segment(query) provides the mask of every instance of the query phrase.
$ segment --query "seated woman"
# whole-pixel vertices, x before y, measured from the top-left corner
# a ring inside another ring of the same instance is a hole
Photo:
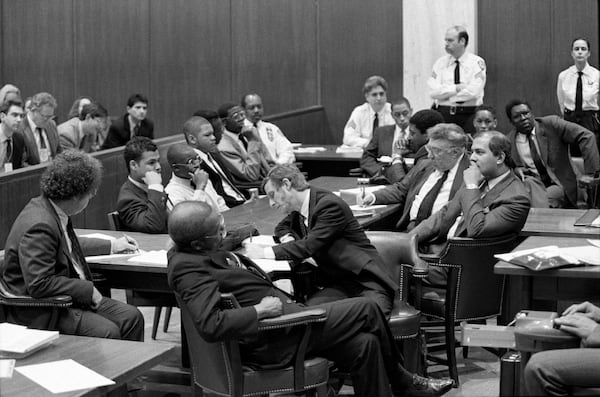
[[[364,82],[363,91],[366,102],[353,110],[347,123],[344,130],[343,144],[348,146],[365,148],[371,140],[374,131],[377,127],[395,124],[391,112],[391,106],[387,101],[387,83],[383,77],[377,76],[371,76]]]

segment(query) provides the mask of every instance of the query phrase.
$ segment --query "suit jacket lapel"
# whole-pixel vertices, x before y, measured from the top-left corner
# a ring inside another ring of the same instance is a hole
[[[393,147],[393,141],[395,129],[395,125],[387,127],[383,130],[381,144],[379,148],[379,152],[383,155],[391,156]]]
[[[467,153],[465,153],[458,166],[457,170],[450,192],[449,199],[452,200],[458,190],[462,187],[463,183],[463,179],[462,175],[464,170],[468,167],[470,162],[469,157]]]
[[[310,230],[311,227],[313,222],[312,221],[312,217],[314,213],[314,209],[316,205],[317,197],[317,193],[315,188],[311,186],[310,191],[309,204],[309,208],[307,220],[308,225],[307,226],[307,230]],[[300,219],[300,217],[297,218]]]

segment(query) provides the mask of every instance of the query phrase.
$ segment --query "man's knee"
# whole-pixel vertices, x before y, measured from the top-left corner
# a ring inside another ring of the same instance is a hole
[[[121,333],[118,326],[113,323],[107,322],[95,328],[98,335],[93,336],[104,338],[113,339],[121,339]]]
[[[527,390],[531,393],[544,387],[542,380],[544,378],[543,371],[547,367],[548,363],[544,359],[544,352],[540,352],[531,356],[531,358],[528,362],[524,370],[524,380]]]
[[[143,341],[144,333],[144,329],[145,323],[144,318],[141,312],[134,306],[128,305],[127,309],[124,316],[125,320],[123,325],[122,336],[125,339],[139,341]]]

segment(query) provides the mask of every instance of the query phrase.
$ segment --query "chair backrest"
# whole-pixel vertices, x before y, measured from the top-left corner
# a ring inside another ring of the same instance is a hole
[[[409,241],[406,233],[402,233],[389,231],[366,231],[366,235],[377,250],[385,265],[389,273],[392,275],[394,280],[400,285],[401,281],[401,264],[410,264],[409,245]]]
[[[123,231],[118,211],[112,211],[107,214],[108,220],[108,222],[110,230],[119,231]]]
[[[504,277],[494,274],[494,265],[498,260],[494,258],[494,254],[510,252],[517,244],[516,234],[489,239],[454,238],[449,240],[448,244],[439,262],[451,266],[446,295],[446,312],[453,311],[455,316],[455,321],[488,318],[500,314],[503,297],[504,285]]]
[[[220,393],[228,396],[241,395],[241,390],[237,389],[238,385],[242,384],[241,360],[237,341],[208,343],[204,340],[198,331],[194,322],[191,314],[187,306],[178,294],[175,294],[177,300],[181,311],[182,321],[188,343],[192,370],[192,374],[194,383],[205,389],[216,393]],[[231,357],[237,358],[237,362],[232,361]]]

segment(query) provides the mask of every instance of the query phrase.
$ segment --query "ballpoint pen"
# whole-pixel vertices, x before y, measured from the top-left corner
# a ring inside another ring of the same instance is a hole
[[[138,245],[137,247],[137,242],[132,238],[126,234],[124,233],[123,232],[123,237],[130,243],[135,246],[135,249],[131,251],[134,253],[140,253]]]

